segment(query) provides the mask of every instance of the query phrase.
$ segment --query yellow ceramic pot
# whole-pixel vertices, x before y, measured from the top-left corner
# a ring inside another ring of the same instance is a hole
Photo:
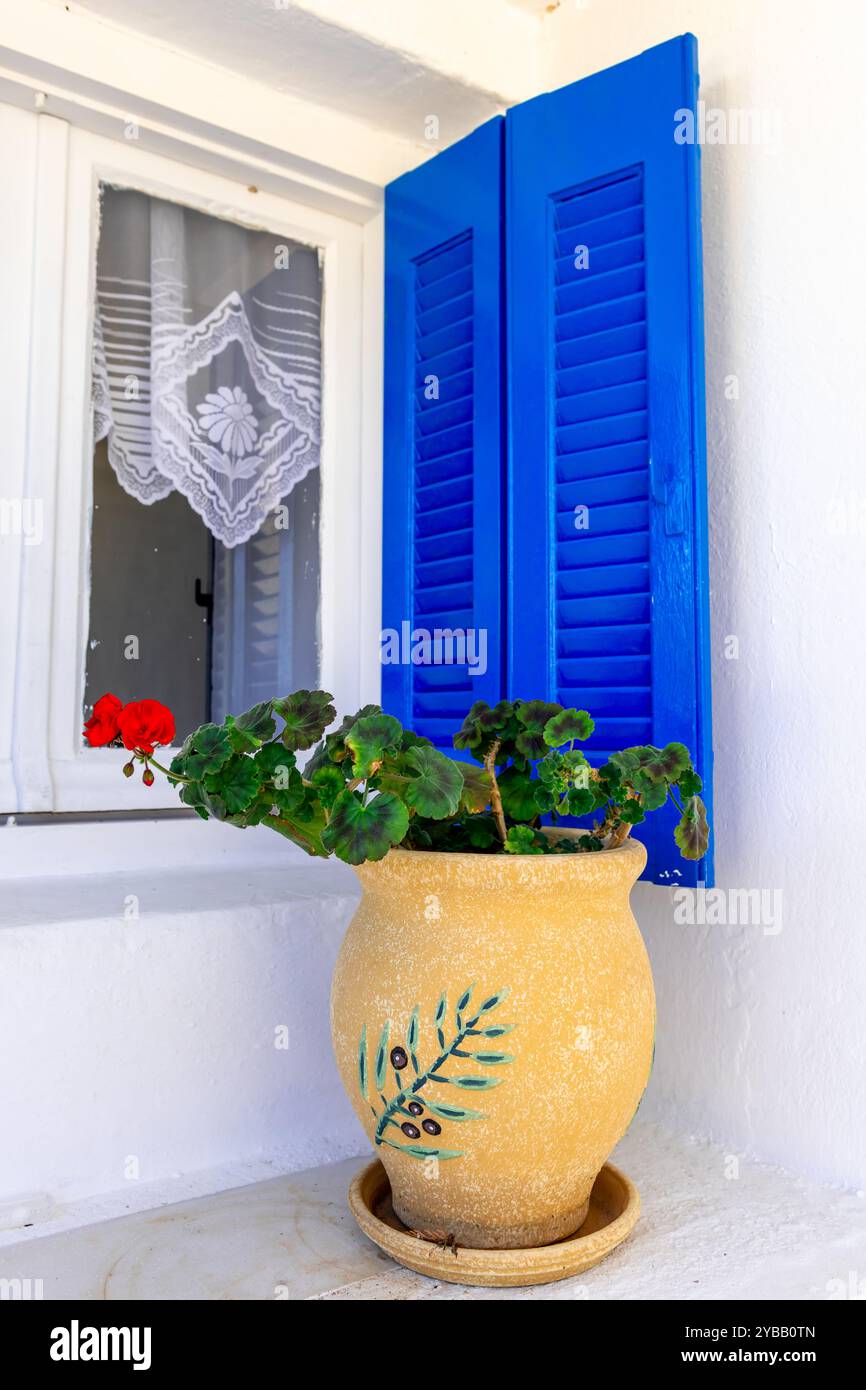
[[[409,1229],[466,1247],[514,1249],[543,1245],[571,1235],[583,1224],[594,1179],[635,1113],[648,1080],[654,1047],[654,993],[647,953],[629,905],[629,894],[647,859],[643,846],[630,838],[619,849],[578,855],[518,856],[393,850],[384,860],[357,868],[364,894],[338,957],[332,992],[332,1038],[343,1084],[390,1180],[395,1213]]]

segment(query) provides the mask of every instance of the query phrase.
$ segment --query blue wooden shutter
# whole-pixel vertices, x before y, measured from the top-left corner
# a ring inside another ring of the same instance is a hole
[[[512,696],[545,697],[592,711],[597,729],[587,748],[594,761],[623,746],[680,740],[690,747],[709,796],[711,779],[703,352],[698,146],[674,139],[684,110],[695,110],[697,95],[696,41],[689,35],[508,112],[506,136],[509,442],[509,689]],[[698,867],[681,859],[672,838],[673,809],[653,814],[636,832],[649,848],[648,878],[674,885],[709,881],[709,855]]]
[[[382,664],[384,708],[439,746],[450,749],[452,736],[473,699],[499,700],[504,677],[501,632],[503,466],[502,449],[502,198],[503,118],[498,117],[387,187],[385,203],[385,354],[383,628],[401,635],[415,631],[483,630],[486,642],[486,671],[472,676],[467,664]]]

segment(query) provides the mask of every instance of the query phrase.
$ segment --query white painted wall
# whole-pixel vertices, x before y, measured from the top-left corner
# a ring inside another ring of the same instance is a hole
[[[0,828],[0,876],[3,904],[0,932],[0,1085],[4,1139],[0,1149],[0,1199],[45,1191],[58,1203],[178,1177],[187,1172],[264,1159],[281,1169],[303,1168],[363,1151],[364,1139],[338,1078],[330,1050],[329,981],[341,938],[359,896],[355,875],[341,864],[309,860],[273,833],[242,834],[216,823],[164,821]]]
[[[760,926],[678,927],[665,889],[641,887],[635,906],[651,952],[659,998],[658,1050],[648,1108],[716,1137],[734,1153],[749,1150],[830,1180],[866,1187],[866,1037],[863,1025],[866,923],[858,856],[858,798],[866,767],[860,724],[866,669],[866,626],[862,614],[866,547],[866,350],[864,346],[866,204],[862,184],[861,66],[866,39],[865,9],[837,0],[814,6],[802,0],[626,0],[583,7],[565,1],[543,24],[551,88],[603,68],[688,29],[698,36],[703,98],[709,108],[758,108],[779,125],[778,147],[706,145],[702,152],[710,494],[717,880],[722,887],[782,889],[782,931],[766,936]],[[835,534],[834,499],[846,509],[848,534]],[[739,639],[739,660],[724,659],[726,635]],[[725,382],[737,377],[740,399],[726,399]]]

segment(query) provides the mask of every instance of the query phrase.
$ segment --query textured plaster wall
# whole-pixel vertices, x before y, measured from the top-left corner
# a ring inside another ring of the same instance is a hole
[[[134,1203],[137,1187],[231,1164],[272,1162],[278,1171],[314,1165],[359,1152],[364,1138],[339,1083],[331,1052],[329,1014],[330,979],[337,950],[359,895],[355,876],[343,865],[309,861],[274,834],[240,835],[231,827],[192,822],[166,821],[0,828],[0,876],[3,904],[0,932],[0,1090],[6,1144],[0,1145],[0,1200],[43,1191],[59,1202],[125,1189]]]
[[[866,1054],[862,1009],[866,987],[866,924],[859,848],[859,790],[866,770],[861,730],[866,664],[866,626],[863,615],[866,544],[866,353],[864,349],[866,206],[862,183],[861,69],[866,27],[864,7],[833,0],[816,7],[801,0],[623,0],[579,6],[565,1],[543,22],[550,87],[561,85],[689,29],[700,41],[702,97],[708,108],[758,110],[769,143],[703,146],[703,208],[709,449],[717,880],[722,889],[781,889],[781,921],[770,898],[763,925],[678,926],[668,890],[641,886],[634,903],[651,952],[659,999],[658,1055],[646,1108],[716,1137],[734,1152],[749,1150],[828,1180],[866,1186]],[[738,642],[738,658],[725,656],[729,636]]]

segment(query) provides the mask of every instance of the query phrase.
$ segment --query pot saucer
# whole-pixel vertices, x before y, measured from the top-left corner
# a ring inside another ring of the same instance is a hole
[[[577,1233],[548,1246],[520,1249],[446,1248],[411,1234],[393,1212],[390,1184],[382,1163],[375,1159],[354,1178],[348,1193],[349,1206],[359,1227],[378,1247],[404,1266],[429,1277],[457,1284],[497,1287],[535,1285],[556,1281],[583,1273],[604,1258],[630,1234],[640,1213],[640,1197],[632,1181],[612,1164],[605,1164],[593,1185],[587,1217]]]

